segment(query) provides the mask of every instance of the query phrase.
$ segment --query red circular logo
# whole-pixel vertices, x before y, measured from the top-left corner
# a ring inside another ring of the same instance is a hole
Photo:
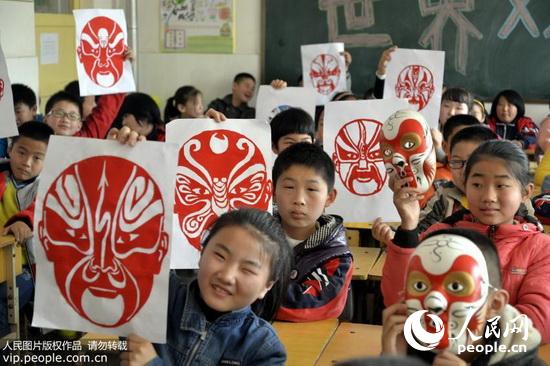
[[[400,72],[398,76],[395,88],[396,96],[399,98],[404,98],[408,99],[409,103],[417,106],[418,111],[422,110],[429,102],[435,90],[433,75],[429,69],[421,65],[409,65]]]

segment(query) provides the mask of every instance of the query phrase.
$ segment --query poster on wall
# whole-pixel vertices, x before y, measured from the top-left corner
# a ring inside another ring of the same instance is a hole
[[[34,236],[37,240],[35,248],[37,274],[33,326],[126,336],[135,333],[153,342],[165,342],[169,272],[169,260],[177,147],[174,143],[141,142],[132,148],[113,141],[52,136],[50,141],[36,201]]]
[[[0,123],[0,137],[8,137],[18,135],[17,127],[14,110],[12,90],[5,57],[0,44],[0,119],[3,123]]]
[[[388,65],[384,88],[384,98],[403,98],[408,100],[410,109],[420,112],[426,119],[431,128],[438,128],[439,120],[439,115],[443,84],[445,51],[439,51],[408,49],[403,49],[399,48],[393,52],[391,60]]]
[[[336,172],[335,187],[338,193],[338,199],[326,210],[330,213],[341,215],[346,222],[367,223],[373,222],[377,217],[382,217],[385,222],[393,222],[400,221],[399,216],[393,204],[393,194],[388,185],[388,178],[379,141],[383,123],[391,114],[398,110],[407,108],[408,104],[406,100],[388,99],[379,100],[330,102],[325,106],[324,141],[324,149],[334,162]]]
[[[230,119],[222,123],[217,123],[210,119],[178,119],[170,122],[167,126],[167,141],[178,143],[179,149],[176,177],[171,268],[197,268],[201,247],[201,240],[206,230],[224,212],[243,207],[252,207],[271,212],[271,198],[272,194],[271,177],[272,164],[271,153],[270,128],[265,121],[241,119]]]
[[[323,44],[302,45],[301,49],[303,80],[303,86],[315,89],[317,97],[316,104],[323,105],[330,101],[335,94],[346,89],[346,69],[344,55],[344,43],[329,43]]]
[[[234,0],[160,0],[161,52],[208,53],[234,53]]]
[[[124,11],[120,9],[88,9],[84,10],[73,10],[76,26],[76,62],[81,96],[92,95],[100,95],[136,91],[131,62],[124,59],[124,55],[128,48],[127,41],[128,37]]]
[[[256,119],[267,121],[269,123],[278,113],[291,108],[300,108],[307,112],[314,120],[315,117],[315,107],[316,93],[313,88],[297,87],[288,87],[280,89],[275,89],[269,85],[261,85],[259,89],[256,105]]]

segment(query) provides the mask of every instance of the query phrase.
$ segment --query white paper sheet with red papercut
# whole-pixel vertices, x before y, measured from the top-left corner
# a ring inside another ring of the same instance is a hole
[[[418,111],[425,117],[431,128],[438,128],[439,116],[442,92],[444,72],[445,55],[444,51],[419,50],[415,49],[401,49],[399,48],[392,53],[391,60],[388,65],[384,88],[384,98],[403,98],[409,100],[409,104],[408,108]]]
[[[327,212],[342,216],[346,222],[371,222],[378,217],[382,217],[387,222],[399,221],[399,217],[393,203],[393,193],[388,186],[388,179],[378,139],[381,133],[381,127],[387,117],[397,110],[407,108],[407,100],[385,100],[349,101],[330,102],[325,106],[324,127],[324,149],[332,159],[335,165],[335,187],[337,191],[337,197],[334,203],[328,208]]]
[[[34,229],[37,276],[33,326],[113,334],[123,336],[135,333],[153,342],[165,342],[168,292],[169,260],[177,145],[155,142],[141,142],[132,148],[113,141],[54,136],[50,140],[36,202]]]
[[[10,137],[18,134],[13,102],[13,97],[10,79],[8,73],[6,61],[3,51],[0,44],[0,122],[0,137]]]
[[[265,121],[242,119],[230,119],[224,122],[217,123],[210,119],[178,119],[170,122],[167,126],[167,141],[177,143],[179,147],[173,226],[173,241],[171,261],[171,268],[197,268],[202,239],[206,230],[221,214],[230,210],[243,207],[253,207],[271,212],[272,187],[271,182],[272,161],[271,152],[270,127]]]
[[[135,92],[136,88],[130,61],[124,61],[124,52],[128,49],[127,40],[127,29],[124,11],[120,9],[86,9],[86,10],[73,10],[76,26],[76,62],[81,96],[90,95],[99,95],[126,92]]]
[[[300,108],[307,112],[314,120],[315,117],[315,109],[316,93],[313,88],[297,87],[288,87],[280,89],[275,89],[268,85],[262,85],[259,89],[256,106],[256,119],[267,121],[269,123],[279,113],[290,108]]]
[[[344,47],[344,43],[329,43],[325,44],[302,45],[301,49],[303,80],[304,87],[310,87],[315,89],[317,97],[316,102],[317,105],[323,105],[330,101],[335,94],[346,89],[346,73],[345,60],[343,55]]]

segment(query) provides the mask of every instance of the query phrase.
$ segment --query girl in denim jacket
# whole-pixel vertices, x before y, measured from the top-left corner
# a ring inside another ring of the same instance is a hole
[[[274,315],[284,294],[291,264],[291,249],[279,224],[269,213],[253,209],[242,209],[224,214],[215,222],[204,241],[197,278],[188,284],[183,284],[176,275],[172,274],[170,280],[167,337],[166,344],[152,344],[135,334],[128,337],[128,351],[121,356],[123,365],[284,365],[286,358],[285,350],[271,325],[253,312],[261,312],[268,317]]]

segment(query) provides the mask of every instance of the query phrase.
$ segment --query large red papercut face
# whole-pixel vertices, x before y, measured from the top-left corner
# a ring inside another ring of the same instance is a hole
[[[382,125],[379,121],[368,119],[359,119],[348,122],[340,129],[335,139],[334,152],[332,158],[335,164],[335,167],[342,183],[350,193],[361,196],[369,196],[378,193],[383,187],[387,177],[383,159],[379,143],[379,137]]]
[[[124,43],[124,33],[119,24],[107,17],[103,16],[99,16],[90,20],[84,27],[80,36],[79,45],[77,49],[78,58],[83,65],[86,73],[94,83],[102,87],[110,87],[117,83],[121,77],[123,72],[123,55],[127,48]]]
[[[429,238],[418,247],[410,261],[407,272],[406,295],[406,302],[410,312],[425,310],[440,317],[444,325],[444,335],[436,348],[441,349],[448,349],[456,353],[458,349],[458,345],[467,342],[466,328],[476,334],[483,325],[482,319],[478,318],[481,307],[485,304],[488,294],[488,273],[484,256],[474,243],[463,237],[455,235],[442,234]],[[431,334],[436,332],[433,322],[426,315],[424,319],[426,328]]]
[[[330,54],[320,54],[312,61],[309,74],[313,85],[316,89],[318,93],[325,95],[330,95],[337,87],[341,72],[338,62],[338,59],[334,56]]]
[[[4,83],[3,79],[0,79],[0,100],[1,100],[4,94]]]
[[[435,90],[433,75],[429,69],[421,65],[409,65],[402,70],[398,76],[395,88],[397,98],[404,98],[408,99],[409,103],[416,105],[419,111],[423,109],[429,102]]]
[[[164,205],[159,187],[148,173],[141,167],[127,160],[111,156],[99,156],[82,160],[66,168],[52,184],[45,195],[42,216],[39,225],[39,238],[48,259],[53,265],[56,283],[65,299],[77,313],[94,324],[106,327],[118,327],[133,318],[147,301],[152,289],[155,275],[159,273],[164,258],[168,249],[168,235],[164,230]]]
[[[403,110],[395,113],[386,120],[382,129],[382,133],[380,137],[380,144],[384,161],[388,174],[397,178],[411,177],[413,180],[409,186],[418,188],[423,192],[427,191],[435,178],[435,152],[433,148],[433,144],[427,123],[422,115],[418,112],[407,110]]]
[[[200,238],[202,233],[222,214],[230,210],[246,207],[252,207],[264,210],[268,210],[271,197],[271,184],[262,152],[249,138],[237,132],[226,130],[204,131],[193,137],[183,144],[180,150],[176,180],[176,200],[174,209],[179,218],[180,228],[192,246],[200,250]]]

